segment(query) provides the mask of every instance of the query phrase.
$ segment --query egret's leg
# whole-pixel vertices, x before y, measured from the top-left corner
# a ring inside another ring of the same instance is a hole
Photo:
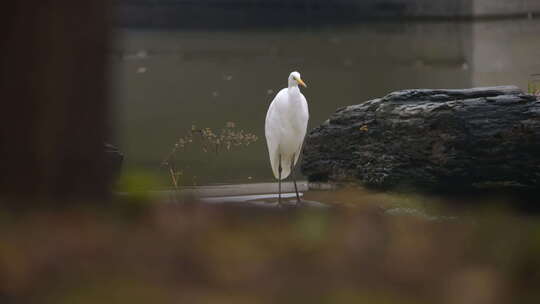
[[[281,200],[281,175],[282,171],[281,160],[281,155],[279,155],[279,159],[278,172],[279,173],[278,176],[279,177],[278,182],[278,201],[279,206],[281,206],[282,205]]]
[[[295,157],[294,153],[292,158],[291,165],[291,174],[292,174],[295,191],[296,192],[297,204],[301,202],[299,194],[297,187],[296,179],[295,174],[295,167],[296,167],[294,163]]]

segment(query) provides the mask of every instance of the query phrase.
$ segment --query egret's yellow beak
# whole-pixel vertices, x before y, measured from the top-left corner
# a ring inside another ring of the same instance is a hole
[[[304,87],[308,87],[307,86],[302,79],[298,78],[295,77],[295,79],[298,83]]]

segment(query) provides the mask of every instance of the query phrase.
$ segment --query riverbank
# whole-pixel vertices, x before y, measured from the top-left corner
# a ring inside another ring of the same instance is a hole
[[[326,24],[351,23],[368,20],[379,20],[387,22],[398,19],[470,19],[493,18],[532,18],[540,14],[540,2],[533,0],[508,1],[500,0],[472,0],[468,1],[454,0],[403,0],[383,1],[373,0],[325,1],[315,0],[309,1],[299,0],[287,1],[265,0],[216,1],[208,0],[197,1],[183,0],[120,0],[116,6],[116,25],[123,27],[159,27],[194,28],[233,28],[249,26],[288,26],[293,25],[314,26]]]

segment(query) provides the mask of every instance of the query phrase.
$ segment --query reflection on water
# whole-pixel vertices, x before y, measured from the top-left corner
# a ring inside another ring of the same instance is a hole
[[[129,169],[158,170],[161,162],[171,149],[176,140],[190,130],[192,126],[219,128],[229,121],[235,121],[236,125],[259,136],[259,140],[254,145],[216,156],[193,146],[181,154],[184,171],[184,183],[192,184],[243,182],[272,180],[264,136],[264,120],[267,108],[275,93],[285,86],[288,72],[298,69],[310,87],[303,90],[310,105],[310,128],[319,125],[337,108],[384,95],[391,91],[407,88],[455,88],[486,85],[515,84],[526,90],[528,75],[540,71],[540,64],[538,60],[540,20],[512,20],[469,23],[449,22],[427,23],[368,23],[347,27],[331,27],[312,29],[237,31],[165,31],[119,30],[112,52],[114,79],[113,97],[117,102],[117,134]]]

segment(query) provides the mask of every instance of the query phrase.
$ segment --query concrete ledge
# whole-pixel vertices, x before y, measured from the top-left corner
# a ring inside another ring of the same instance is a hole
[[[227,204],[240,205],[250,207],[256,207],[273,208],[278,207],[278,183],[254,183],[252,184],[242,184],[190,187],[185,187],[177,191],[173,190],[157,191],[151,193],[151,196],[158,201],[172,203],[188,201],[190,197],[202,203],[213,204]],[[296,195],[294,191],[294,186],[292,182],[284,182],[282,185],[282,197],[284,207],[330,207],[327,205],[319,202],[302,200],[300,205],[296,206]],[[309,190],[307,181],[299,181],[297,184],[300,196],[303,197],[303,193]]]
[[[182,194],[204,198],[212,197],[235,196],[249,195],[266,194],[277,194],[278,188],[278,182],[273,183],[256,183],[244,184],[222,185],[209,186],[191,187],[184,187],[180,190]],[[292,182],[282,182],[282,193],[294,193],[294,186]],[[299,192],[304,192],[308,190],[308,185],[307,181],[298,181],[297,184]]]

